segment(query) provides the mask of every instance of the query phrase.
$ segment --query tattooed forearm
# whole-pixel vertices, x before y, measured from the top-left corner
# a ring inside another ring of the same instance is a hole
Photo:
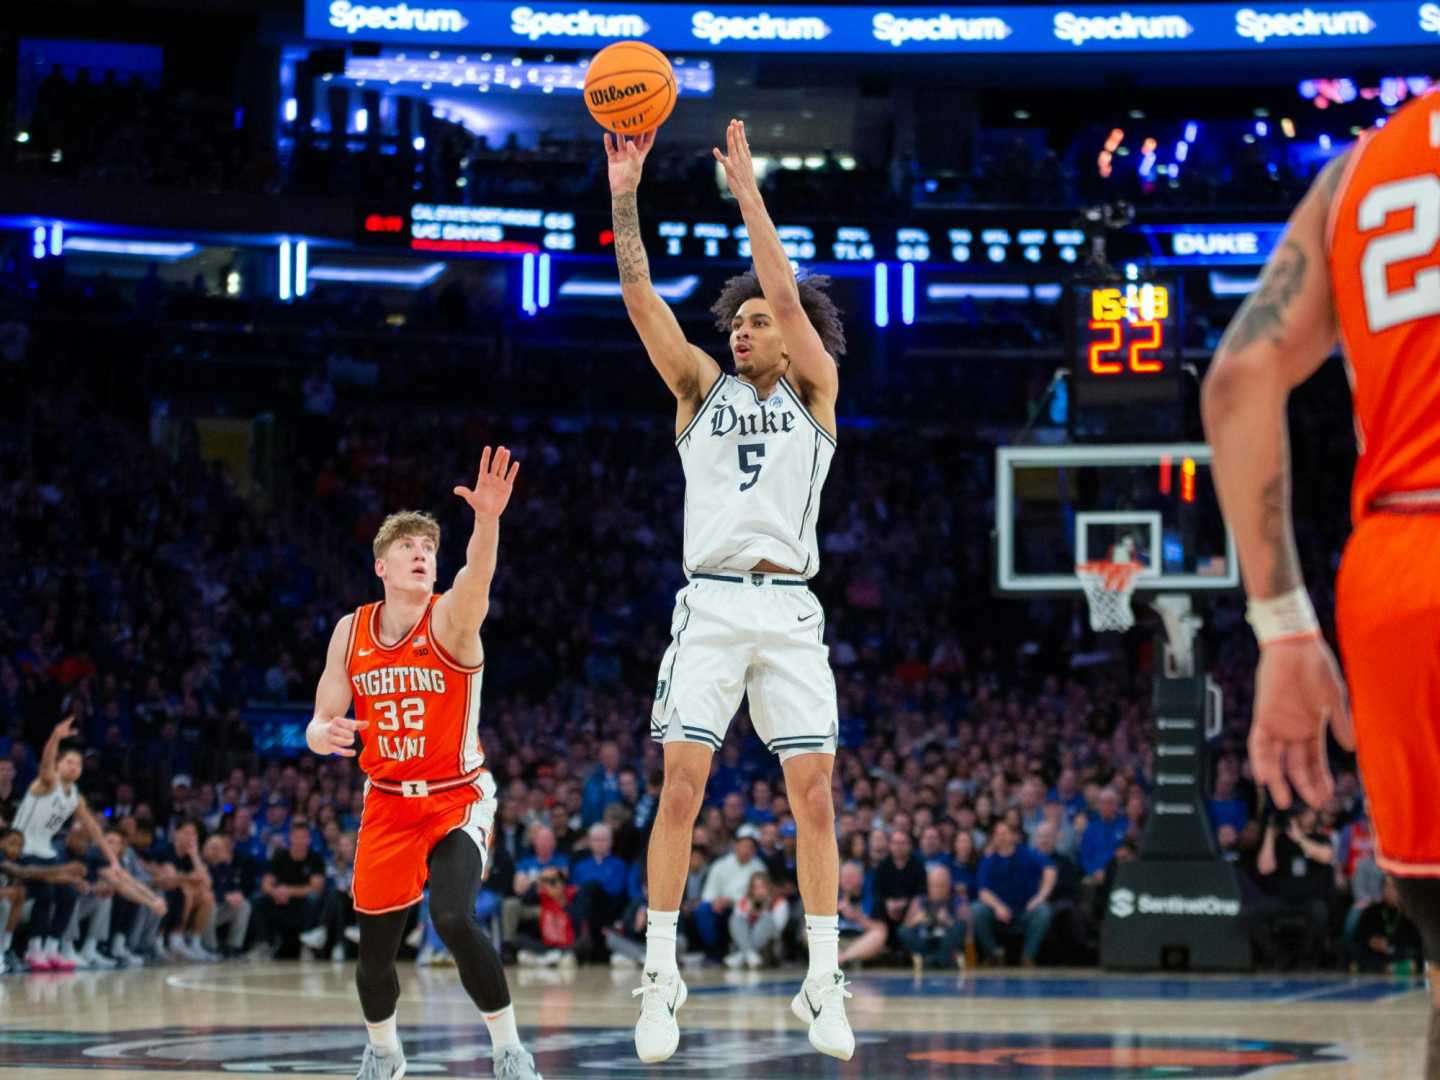
[[[615,252],[622,285],[650,281],[648,261],[641,235],[636,194],[632,191],[617,194],[612,197],[612,214]]]
[[[1246,300],[1226,331],[1220,345],[1220,351],[1240,351],[1264,336],[1269,336],[1273,344],[1283,344],[1282,330],[1291,304],[1301,290],[1309,260],[1304,250],[1295,242],[1287,240],[1266,266],[1258,288]]]
[[[1262,493],[1263,506],[1261,525],[1271,561],[1268,589],[1268,596],[1279,596],[1301,586],[1302,580],[1292,522],[1290,488],[1290,467],[1286,459],[1276,474],[1265,486]]]

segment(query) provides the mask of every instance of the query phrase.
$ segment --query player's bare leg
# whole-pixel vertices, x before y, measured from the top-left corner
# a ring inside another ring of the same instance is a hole
[[[835,828],[832,778],[834,755],[813,753],[793,756],[783,763],[787,794],[797,827],[797,878],[805,913],[810,965],[802,988],[792,1001],[792,1012],[809,1026],[810,1044],[822,1053],[848,1061],[854,1054],[854,1037],[845,1012],[844,999],[849,996],[838,962],[838,923],[837,914],[839,859]]]
[[[649,906],[646,927],[646,956],[641,987],[634,992],[643,999],[635,1036],[637,1055],[648,1064],[670,1059],[678,1046],[677,1012],[689,994],[679,974],[675,950],[680,907],[688,874],[694,824],[699,813],[714,751],[704,745],[687,741],[664,744],[664,781],[648,851]]]

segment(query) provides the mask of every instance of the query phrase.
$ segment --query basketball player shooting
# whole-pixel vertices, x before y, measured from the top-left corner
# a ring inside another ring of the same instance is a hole
[[[790,1005],[818,1051],[848,1061],[855,1043],[845,1011],[846,987],[837,959],[838,858],[831,781],[838,724],[835,685],[824,640],[824,613],[807,583],[819,568],[816,522],[820,494],[835,449],[838,372],[835,357],[844,352],[843,329],[822,277],[797,281],[760,194],[742,123],[730,122],[725,153],[715,149],[749,232],[755,270],[730,280],[712,310],[728,339],[736,375],[724,374],[712,356],[687,341],[675,317],[652,286],[637,210],[637,189],[654,134],[627,141],[606,135],[616,254],[625,306],[655,367],[676,398],[675,438],[686,481],[683,558],[688,584],[678,592],[670,645],[661,663],[652,714],[652,737],[664,745],[664,782],[648,854],[650,903],[635,1050],[643,1062],[661,1062],[674,1055],[679,1037],[676,1014],[688,994],[676,965],[676,933],[694,826],[711,766],[744,693],[757,733],[780,759],[798,832],[798,878],[806,915],[810,960],[807,977]]]
[[[1282,809],[1291,806],[1293,793],[1317,808],[1333,793],[1326,752],[1326,722],[1342,747],[1356,748],[1373,819],[1379,866],[1395,877],[1403,905],[1424,936],[1432,997],[1426,1075],[1440,1080],[1440,821],[1432,803],[1440,765],[1440,588],[1433,554],[1440,549],[1440,171],[1440,95],[1432,92],[1410,103],[1328,166],[1295,211],[1256,288],[1231,322],[1205,381],[1202,405],[1221,505],[1235,532],[1249,605],[1248,617],[1261,646],[1249,747],[1252,771]],[[1360,449],[1350,501],[1354,525],[1337,579],[1337,630],[1346,665],[1354,718],[1334,656],[1323,639],[1303,580],[1292,527],[1287,397],[1327,359],[1339,338],[1348,362]]]
[[[506,448],[484,448],[475,488],[455,487],[475,515],[464,564],[448,593],[434,595],[440,527],[428,513],[393,513],[382,524],[373,543],[375,573],[384,586],[384,601],[367,604],[341,619],[334,630],[316,696],[315,716],[307,728],[307,743],[315,753],[355,756],[355,734],[372,728],[359,754],[367,779],[352,885],[360,936],[356,983],[370,1038],[356,1080],[398,1080],[407,1066],[395,1022],[400,987],[395,967],[409,911],[421,899],[428,878],[433,925],[454,958],[463,987],[482,1012],[492,1039],[494,1076],[508,1080],[540,1080],[532,1057],[521,1044],[502,962],[474,920],[476,898],[487,867],[496,802],[494,778],[486,768],[478,728],[484,654],[480,637],[497,560],[499,525],[519,468]],[[353,699],[355,719],[345,717]]]

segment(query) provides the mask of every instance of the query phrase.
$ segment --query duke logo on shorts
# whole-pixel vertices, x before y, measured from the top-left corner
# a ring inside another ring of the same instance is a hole
[[[689,583],[677,594],[669,647],[661,663],[652,715],[652,737],[660,741],[696,741],[718,750],[742,697],[748,693],[751,718],[766,747],[784,759],[803,752],[834,753],[838,722],[835,685],[824,640],[824,612],[807,583],[820,566],[816,528],[821,491],[835,451],[835,441],[816,421],[785,378],[764,402],[748,382],[723,374],[710,389],[696,415],[676,441],[685,475],[684,562]],[[793,574],[754,573],[750,568],[765,560],[800,571]]]

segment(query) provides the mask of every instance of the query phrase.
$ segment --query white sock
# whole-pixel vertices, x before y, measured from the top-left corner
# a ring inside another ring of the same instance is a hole
[[[649,971],[674,972],[678,970],[676,958],[676,943],[679,911],[661,912],[647,908],[646,952],[645,969]]]
[[[838,969],[838,915],[822,916],[806,915],[807,938],[809,949],[809,965],[807,978],[830,975]]]
[[[398,1050],[400,1046],[397,1029],[397,1017],[393,1015],[389,1019],[376,1023],[366,1022],[370,1044],[378,1048],[388,1050]]]
[[[0,955],[2,955],[10,949],[13,937],[12,932],[0,930]]]
[[[485,1013],[483,1016],[492,1040],[492,1052],[497,1052],[509,1047],[521,1045],[516,1024],[513,1003],[493,1014]]]
[[[47,955],[59,952],[59,939],[52,937],[48,937],[43,940],[42,951]]]

